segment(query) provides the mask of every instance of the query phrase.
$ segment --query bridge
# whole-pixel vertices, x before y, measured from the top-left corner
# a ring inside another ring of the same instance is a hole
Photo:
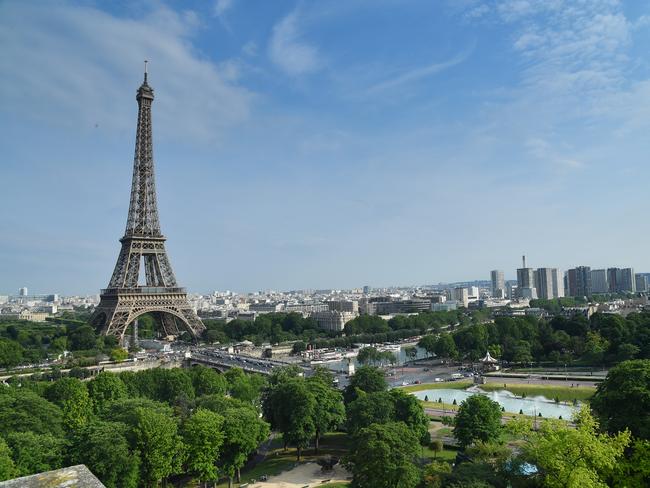
[[[213,368],[223,372],[229,369],[236,368],[240,368],[246,372],[266,375],[270,375],[275,368],[288,366],[290,364],[274,360],[242,356],[230,354],[223,351],[201,349],[201,350],[191,350],[191,356],[186,359],[190,366],[199,364]],[[300,365],[296,365],[301,368],[306,375],[311,372],[311,368]]]

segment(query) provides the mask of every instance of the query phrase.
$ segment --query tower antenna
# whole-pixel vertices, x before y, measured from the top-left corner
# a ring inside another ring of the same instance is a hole
[[[145,84],[147,81],[147,66],[148,60],[144,60],[144,78]]]

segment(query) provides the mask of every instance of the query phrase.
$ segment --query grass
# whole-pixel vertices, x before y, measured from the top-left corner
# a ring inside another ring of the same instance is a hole
[[[583,386],[575,387],[531,384],[506,384],[505,388],[503,384],[494,382],[478,385],[482,390],[487,391],[507,390],[521,397],[524,393],[528,396],[543,396],[549,399],[554,399],[557,397],[560,401],[571,402],[575,399],[581,401],[588,401],[596,390],[594,387],[587,387]]]
[[[460,405],[454,405],[450,403],[439,403],[436,401],[430,401],[426,402],[421,400],[421,402],[425,408],[431,408],[445,410],[450,410],[454,411],[458,410],[459,406]]]
[[[430,447],[424,447],[422,453],[423,451],[422,457],[426,459],[453,462],[457,455],[457,450],[452,448],[446,447],[441,452],[435,453]]]
[[[404,391],[411,392],[433,389],[465,389],[472,386],[473,382],[463,381],[455,381],[453,382],[448,382],[428,383],[401,387]]]
[[[319,484],[320,487],[329,488],[345,488],[350,486],[350,483],[346,482],[336,482],[332,483],[328,483],[320,485]]]

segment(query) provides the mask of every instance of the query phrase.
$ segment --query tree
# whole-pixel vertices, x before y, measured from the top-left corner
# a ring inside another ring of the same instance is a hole
[[[346,404],[356,399],[358,395],[357,390],[360,390],[367,393],[386,391],[388,386],[382,371],[375,367],[367,366],[361,366],[352,377],[349,384],[346,388],[344,393],[344,397]]]
[[[223,411],[224,421],[223,429],[224,441],[220,463],[223,467],[225,473],[229,478],[229,488],[232,486],[232,479],[236,476],[238,483],[240,479],[240,469],[244,465],[250,454],[256,450],[260,443],[267,439],[270,431],[267,423],[260,419],[256,411],[248,406],[227,408]]]
[[[136,447],[141,454],[141,480],[149,486],[157,483],[173,474],[180,473],[184,455],[185,447],[177,431],[177,425],[173,418],[151,409],[139,408],[135,412],[137,420],[134,430]]]
[[[403,422],[411,429],[422,445],[426,445],[430,442],[429,425],[429,418],[425,413],[422,405],[414,395],[410,395],[399,389],[392,389],[390,394],[393,404],[394,420]]]
[[[187,465],[189,470],[197,475],[200,481],[214,481],[218,479],[218,474],[215,463],[219,456],[224,437],[222,430],[224,418],[210,410],[198,408],[183,424],[183,437],[187,450]]]
[[[265,383],[265,379],[259,375],[251,374],[247,374],[240,368],[230,368],[225,374],[228,385],[228,391],[231,396],[251,404],[256,404],[259,400],[261,391]]]
[[[318,453],[319,443],[321,436],[326,433],[334,430],[342,424],[345,420],[345,409],[341,392],[333,388],[331,382],[325,383],[321,378],[313,377],[306,380],[307,389],[313,395],[316,400],[314,408],[313,420],[315,431],[315,452]]]
[[[112,361],[123,361],[127,359],[128,357],[128,352],[126,349],[122,348],[115,348],[110,351],[110,357]]]
[[[634,360],[621,363],[610,370],[605,380],[599,384],[597,390],[590,403],[601,424],[608,432],[613,433],[629,429],[636,438],[650,439],[650,418],[647,414],[650,410],[650,360],[645,360]]]
[[[447,333],[445,333],[440,335],[440,336],[435,343],[434,347],[434,351],[437,356],[448,359],[449,358],[453,359],[453,358],[457,357],[458,353],[455,343],[452,336]]]
[[[523,460],[533,464],[538,467],[544,486],[550,488],[605,488],[609,485],[605,482],[623,456],[625,448],[630,444],[630,431],[621,432],[613,436],[599,433],[597,421],[592,417],[588,407],[584,406],[576,415],[574,419],[576,427],[572,428],[563,422],[552,419],[544,420],[538,430],[532,429],[531,421],[522,419],[514,420],[508,425],[509,430],[524,439],[525,443],[521,448]]]
[[[17,342],[13,340],[2,338],[0,338],[0,367],[5,368],[10,368],[21,364],[23,357],[23,347]]]
[[[285,445],[295,445],[297,449],[297,459],[300,460],[302,449],[308,445],[309,441],[315,434],[314,415],[316,407],[316,400],[313,395],[308,389],[303,378],[297,377],[284,380],[271,389],[265,399],[264,411],[271,415],[270,420],[272,425],[282,432]]]
[[[0,421],[1,431],[3,435],[13,432],[32,432],[36,434],[50,433],[57,438],[63,436],[62,413],[59,407],[39,396],[35,393],[24,388],[20,389],[1,387],[7,390],[0,397]]]
[[[195,392],[196,396],[213,395],[213,394],[224,395],[227,389],[227,382],[224,376],[211,368],[209,368],[202,366],[195,366],[190,369],[190,374]]]
[[[458,441],[461,447],[465,448],[476,441],[490,442],[498,439],[501,432],[501,409],[498,403],[493,401],[485,396],[476,394],[471,396],[461,403],[457,414],[454,420],[454,435]]]
[[[637,439],[632,446],[631,452],[627,452],[625,457],[617,462],[610,480],[610,485],[617,488],[645,488],[650,486],[650,441]]]
[[[403,349],[405,354],[407,358],[411,361],[415,360],[417,356],[417,347],[413,346],[408,346],[404,348]]]
[[[442,488],[445,477],[451,473],[451,467],[449,463],[442,461],[434,461],[426,466],[425,465],[423,473],[424,488]],[[442,448],[442,442],[438,440],[434,442],[440,442]]]
[[[437,453],[442,452],[444,448],[443,442],[439,439],[436,439],[431,442],[431,448],[434,453],[434,459],[437,458]]]
[[[354,435],[363,429],[368,427],[373,424],[385,424],[394,420],[395,416],[393,399],[389,392],[376,392],[368,394],[361,391],[357,399],[347,405],[347,429],[350,434]]]
[[[307,346],[304,341],[295,341],[292,347],[292,354],[296,355],[306,350]]]
[[[63,440],[57,438],[50,434],[36,434],[32,432],[13,432],[6,435],[6,440],[13,454],[14,461],[18,476],[24,476],[32,474],[61,468],[63,465]]]
[[[97,338],[95,332],[92,327],[85,325],[75,329],[72,333],[69,334],[70,346],[72,350],[85,350],[92,349],[96,347],[96,342]]]
[[[132,451],[126,438],[127,428],[125,424],[113,422],[99,422],[90,423],[77,431],[72,438],[72,443],[69,454],[72,464],[85,464],[102,482],[108,488],[134,488],[138,487],[139,461],[139,453]]]
[[[426,351],[429,356],[434,355],[435,351],[437,340],[435,335],[426,335],[422,337],[418,343],[418,346],[422,348]]]
[[[361,430],[354,438],[353,447],[347,459],[347,466],[353,475],[351,486],[355,488],[413,488],[419,483],[420,473],[414,462],[416,458],[418,441],[409,428],[405,424],[399,423],[375,424]]]
[[[63,414],[63,424],[69,429],[75,429],[87,423],[92,415],[92,403],[87,389],[84,383],[77,379],[71,378],[61,378],[48,387],[45,392],[46,398],[61,407]]]
[[[13,478],[17,476],[17,471],[12,459],[12,452],[11,450],[4,440],[0,436],[0,481],[4,481]]]
[[[102,412],[110,402],[122,399],[127,397],[127,390],[119,375],[105,371],[100,373],[88,383],[88,388],[89,394],[96,412]]]

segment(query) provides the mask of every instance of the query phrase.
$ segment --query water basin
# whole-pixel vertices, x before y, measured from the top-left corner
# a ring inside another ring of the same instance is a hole
[[[554,401],[543,396],[529,396],[525,398],[518,397],[509,391],[503,390],[485,392],[476,386],[466,390],[450,389],[432,389],[413,392],[416,397],[422,400],[427,396],[430,402],[437,402],[440,397],[444,403],[452,404],[455,399],[459,406],[461,402],[473,395],[478,394],[484,395],[495,401],[508,412],[517,413],[521,410],[525,415],[536,416],[541,413],[543,417],[552,418],[557,418],[561,417],[566,420],[570,419],[577,408],[571,404],[562,403],[556,404]]]

